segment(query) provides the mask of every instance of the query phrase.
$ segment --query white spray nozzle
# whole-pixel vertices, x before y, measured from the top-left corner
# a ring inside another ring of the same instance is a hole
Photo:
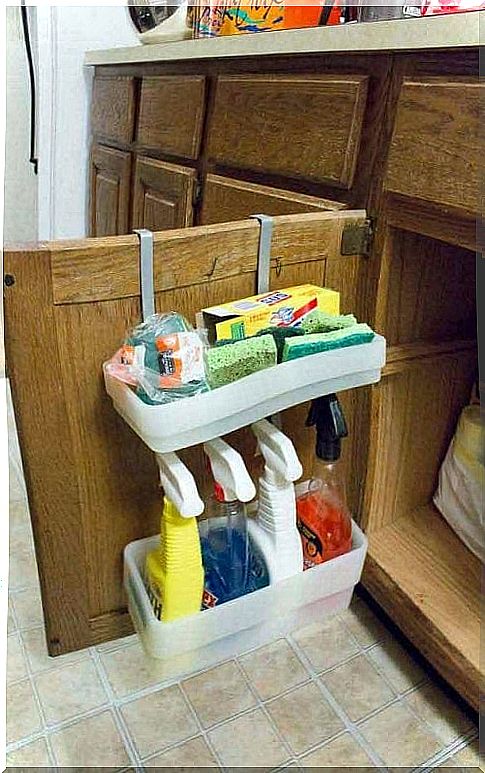
[[[175,453],[155,454],[160,472],[160,480],[166,495],[174,504],[178,510],[181,516],[189,518],[202,514],[204,510],[204,502],[200,499],[194,478],[188,469]]]
[[[263,419],[251,425],[252,430],[256,436],[259,448],[264,457],[266,465],[266,469],[275,476],[286,482],[292,482],[299,479],[303,473],[302,466],[297,456],[295,449],[291,440],[275,426],[267,420]]]
[[[234,501],[249,502],[256,496],[256,489],[248,473],[241,455],[227,443],[219,438],[204,443],[204,450],[209,458],[213,476],[216,481],[223,489],[226,501]]]

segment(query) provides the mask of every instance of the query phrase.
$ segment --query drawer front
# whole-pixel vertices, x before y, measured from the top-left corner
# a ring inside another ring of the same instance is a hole
[[[130,153],[99,145],[94,145],[91,154],[91,187],[90,191],[91,225],[91,236],[96,237],[124,234],[129,231],[129,209],[130,189],[131,157]]]
[[[358,75],[302,76],[269,75],[265,76],[231,76],[218,78],[213,116],[209,136],[209,152],[211,159],[217,163],[297,178],[329,183],[348,190],[352,186],[366,103],[367,77]]]
[[[135,108],[134,89],[134,79],[130,77],[100,76],[94,78],[91,116],[92,130],[94,137],[106,139],[128,144],[133,141]]]
[[[392,140],[385,183],[387,190],[405,196],[451,206],[473,213],[478,211],[479,96],[484,95],[483,86],[462,78],[431,78],[404,81],[401,90]]]
[[[336,210],[344,208],[343,204],[315,197],[274,188],[250,183],[216,175],[207,175],[204,187],[201,215],[201,224],[209,224],[223,222],[228,222],[248,217],[256,213],[263,213],[274,216],[326,210]]]
[[[157,231],[188,226],[192,224],[193,216],[193,201],[196,172],[183,166],[165,163],[154,159],[140,157],[136,160],[133,203],[133,228],[147,228],[153,231]]]
[[[179,156],[190,159],[197,159],[199,152],[204,114],[205,78],[198,76],[158,76],[156,77],[144,77],[142,81],[137,132],[137,142],[140,147],[159,150],[171,155]]]

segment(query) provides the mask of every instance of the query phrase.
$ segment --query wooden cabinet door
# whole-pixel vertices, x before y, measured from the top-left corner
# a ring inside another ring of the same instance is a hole
[[[260,213],[274,216],[279,215],[296,214],[315,211],[336,210],[345,208],[344,204],[316,197],[215,175],[208,174],[206,178],[203,192],[201,216],[201,224],[209,224],[230,221],[248,217],[253,214]]]
[[[147,228],[153,231],[158,231],[191,225],[193,218],[193,200],[196,181],[196,171],[186,167],[171,164],[145,157],[138,157],[136,161],[134,185],[132,228]]]
[[[90,231],[92,236],[97,237],[127,233],[129,228],[129,205],[130,191],[131,157],[130,153],[99,145],[94,145],[91,154],[91,187],[90,218],[91,224]]]
[[[96,76],[94,80],[91,107],[91,127],[93,136],[99,139],[112,140],[118,143],[129,144],[133,138],[135,115],[135,78],[127,76]]]

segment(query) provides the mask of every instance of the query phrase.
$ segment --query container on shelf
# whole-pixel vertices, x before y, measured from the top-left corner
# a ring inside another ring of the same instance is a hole
[[[319,622],[349,606],[355,586],[360,579],[367,550],[367,538],[353,521],[352,528],[352,550],[346,554],[282,581],[215,607],[173,622],[165,623],[156,619],[143,582],[143,571],[146,554],[157,544],[158,536],[132,542],[124,550],[124,582],[130,614],[145,651],[151,657],[158,660],[153,666],[160,678],[173,678],[205,668],[281,637],[302,626],[315,622]]]
[[[114,407],[151,450],[157,453],[166,453],[199,444],[228,433],[293,406],[323,395],[379,382],[385,361],[387,341],[377,334],[372,342],[325,352],[282,363],[252,374],[214,390],[161,405],[147,405],[126,384],[109,374],[105,363],[104,372],[106,389],[113,401]]]

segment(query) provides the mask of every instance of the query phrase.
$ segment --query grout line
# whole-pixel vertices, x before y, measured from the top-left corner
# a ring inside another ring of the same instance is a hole
[[[468,747],[470,743],[479,737],[478,729],[474,729],[456,739],[451,742],[443,749],[431,757],[418,768],[414,769],[420,771],[429,770],[433,770],[438,765],[443,762],[445,762],[452,756],[458,752]]]
[[[135,744],[127,726],[119,706],[116,701],[112,687],[106,674],[100,657],[95,647],[89,647],[89,653],[97,673],[110,702],[113,717],[129,757],[132,763],[137,770],[143,770],[143,766]]]
[[[190,699],[183,686],[183,682],[182,679],[179,683],[179,687],[186,704],[194,719],[200,732],[207,744],[217,764],[221,770],[226,770],[216,749],[209,736],[209,731],[204,728],[199,718],[197,713],[190,700]]]

